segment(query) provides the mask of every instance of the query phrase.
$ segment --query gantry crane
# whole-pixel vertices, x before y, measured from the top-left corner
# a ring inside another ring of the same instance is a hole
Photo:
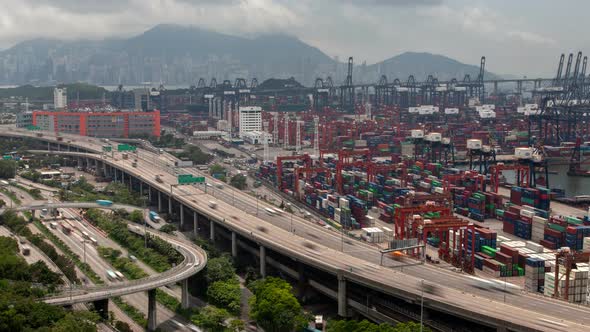
[[[580,263],[588,263],[590,259],[590,251],[586,251],[580,252],[573,251],[566,247],[566,248],[559,249],[556,255],[555,268],[554,292],[553,297],[560,298],[559,289],[559,275],[560,267],[559,269],[560,262],[565,268],[565,292],[563,295],[563,299],[568,302],[569,294],[569,285],[570,275],[571,271],[575,264]]]

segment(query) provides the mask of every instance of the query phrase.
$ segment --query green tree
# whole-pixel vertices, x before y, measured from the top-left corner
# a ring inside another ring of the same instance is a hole
[[[13,178],[15,174],[15,171],[17,164],[15,161],[11,160],[0,160],[0,178],[8,179],[9,178]]]
[[[225,330],[223,323],[230,315],[226,310],[217,308],[213,306],[208,305],[202,309],[199,313],[191,317],[191,321],[196,325],[204,328],[210,331],[215,332],[221,332]]]
[[[226,309],[233,314],[238,314],[240,310],[241,291],[239,283],[236,279],[232,279],[225,281],[218,281],[214,282],[208,286],[207,291],[207,296],[210,302],[215,305]]]
[[[239,319],[234,319],[230,321],[228,328],[231,332],[239,332],[244,330],[245,328],[245,322]]]
[[[130,326],[126,322],[120,321],[116,321],[114,327],[120,332],[131,332],[133,331]]]
[[[129,220],[132,222],[137,223],[143,223],[144,219],[143,212],[139,210],[135,210],[131,212],[127,218]]]
[[[6,202],[4,200],[0,199],[0,208],[4,207],[5,205],[6,207]]]
[[[259,325],[269,332],[277,332],[298,330],[304,327],[308,323],[308,318],[298,301],[292,293],[292,287],[284,280],[277,278],[269,277],[252,284],[252,288],[254,295],[249,301],[251,309],[250,316],[257,321]]]
[[[242,190],[246,188],[247,186],[247,177],[242,174],[236,174],[238,175],[234,175],[230,180],[230,185],[231,185],[236,188]]]
[[[329,321],[327,325],[327,332],[420,332],[420,324],[415,322],[399,323],[394,326],[383,323],[378,325],[368,321],[368,320],[357,321],[351,320],[338,320],[334,321]],[[430,328],[424,327],[423,332],[430,332]]]
[[[226,169],[222,166],[218,164],[211,165],[209,171],[211,175],[218,174],[218,179],[224,182],[226,182]]]
[[[235,278],[235,270],[232,264],[231,259],[227,256],[220,256],[222,257],[213,258],[208,260],[205,273],[207,282],[211,284],[217,281],[225,281],[230,280]]]
[[[170,234],[177,230],[177,228],[172,224],[165,224],[167,225],[163,225],[159,230],[162,232]]]
[[[87,311],[78,311],[80,312],[71,313],[67,314],[63,319],[59,320],[51,330],[53,332],[69,332],[73,331],[86,332],[93,332],[97,331],[96,323],[99,321],[99,316],[95,313]]]

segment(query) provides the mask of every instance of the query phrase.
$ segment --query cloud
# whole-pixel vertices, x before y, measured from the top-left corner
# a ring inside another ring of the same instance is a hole
[[[554,45],[557,43],[554,39],[540,35],[535,33],[524,31],[510,31],[506,34],[512,38],[521,40],[521,41],[532,44],[541,44]]]
[[[341,2],[352,4],[358,6],[405,6],[409,7],[422,6],[429,6],[438,5],[442,4],[443,0],[341,0]]]

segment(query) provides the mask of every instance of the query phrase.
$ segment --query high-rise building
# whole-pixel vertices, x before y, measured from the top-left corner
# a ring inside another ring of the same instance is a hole
[[[160,137],[160,111],[146,112],[120,111],[114,112],[61,112],[33,111],[32,118],[32,124],[39,127],[43,130],[52,131],[56,133],[68,133],[84,136],[114,138],[122,138],[152,136]]]
[[[62,110],[66,108],[67,106],[67,88],[60,88],[56,87],[54,90],[54,108],[57,110]]]
[[[262,131],[262,108],[257,106],[240,106],[239,109],[239,133],[240,137],[247,132],[258,131]]]

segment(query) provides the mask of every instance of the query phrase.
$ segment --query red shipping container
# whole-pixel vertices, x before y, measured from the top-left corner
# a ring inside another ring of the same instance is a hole
[[[544,234],[550,235],[554,237],[560,238],[562,237],[562,233],[556,230],[546,227],[544,230]]]

